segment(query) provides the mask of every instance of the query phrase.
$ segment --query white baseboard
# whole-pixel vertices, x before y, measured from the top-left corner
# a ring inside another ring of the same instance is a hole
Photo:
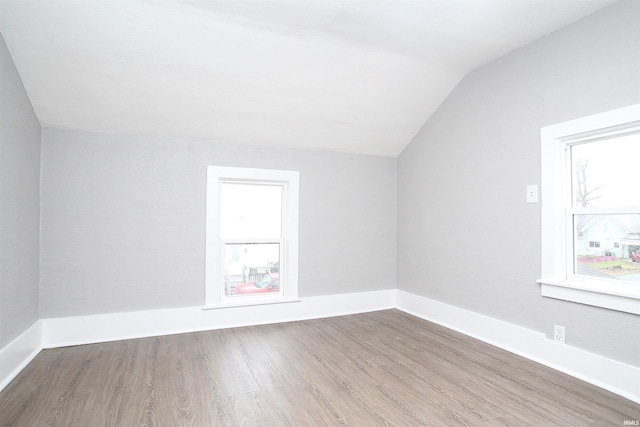
[[[414,294],[393,289],[380,291],[303,298],[298,302],[245,307],[219,308],[205,311],[202,307],[192,307],[59,318],[42,319],[9,344],[0,350],[0,391],[38,354],[41,349],[207,330],[294,321],[352,314],[395,308],[465,334],[568,374],[634,401],[640,404],[640,368],[629,365],[567,345],[556,344],[541,333]]]
[[[201,307],[192,307],[58,318],[41,319],[17,338],[0,350],[0,392],[4,389],[18,374],[42,349],[172,334],[244,326],[286,322],[367,312],[394,308],[395,289],[390,290],[322,296],[304,298],[297,302],[258,306],[209,309],[205,310]]]
[[[559,344],[547,338],[544,334],[470,311],[421,296],[398,290],[396,297],[396,308],[405,312],[462,333],[555,369],[624,397],[640,404],[640,368],[626,364],[568,345]]]
[[[374,311],[394,308],[395,289],[388,290],[302,298],[298,301],[279,304],[271,304],[208,309],[201,307],[192,307],[71,317],[42,319],[43,325],[43,348],[50,348],[119,340],[244,326],[286,322]]]
[[[42,322],[36,321],[32,326],[0,350],[0,391],[2,391],[42,349]]]

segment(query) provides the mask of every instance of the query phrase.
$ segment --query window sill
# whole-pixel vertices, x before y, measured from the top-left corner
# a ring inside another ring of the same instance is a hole
[[[228,302],[202,306],[203,310],[222,309],[229,308],[248,307],[255,306],[277,304],[283,304],[301,302],[301,299],[297,298],[293,298],[289,299],[259,299],[247,301]]]
[[[584,280],[569,280],[565,281],[549,279],[540,279],[536,281],[541,285],[541,296],[580,303],[635,314],[640,314],[640,286],[631,284],[621,283]]]

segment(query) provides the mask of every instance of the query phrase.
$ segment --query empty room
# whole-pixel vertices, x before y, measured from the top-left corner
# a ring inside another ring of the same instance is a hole
[[[0,0],[0,426],[416,426],[640,426],[640,0]]]

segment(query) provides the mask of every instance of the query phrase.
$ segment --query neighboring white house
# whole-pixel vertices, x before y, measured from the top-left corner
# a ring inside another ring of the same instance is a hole
[[[576,237],[576,247],[577,255],[611,255],[621,258],[628,258],[632,252],[640,251],[640,215],[584,215],[579,217],[579,223],[575,225],[577,230]]]

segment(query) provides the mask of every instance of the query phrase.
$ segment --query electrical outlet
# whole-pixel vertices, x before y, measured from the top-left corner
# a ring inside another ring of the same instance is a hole
[[[565,327],[556,325],[554,325],[554,341],[560,343],[565,344]]]
[[[528,185],[527,188],[527,203],[537,203],[538,201],[538,186],[536,185]]]

